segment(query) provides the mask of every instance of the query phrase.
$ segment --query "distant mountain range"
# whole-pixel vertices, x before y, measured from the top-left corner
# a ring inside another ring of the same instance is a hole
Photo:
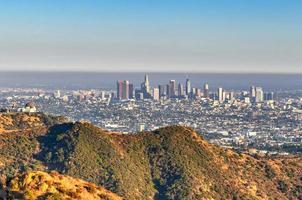
[[[169,126],[154,131],[128,135],[109,132],[84,122],[69,123],[64,117],[56,117],[40,114],[9,113],[0,115],[0,199],[122,199],[153,199],[157,200],[166,199],[199,199],[203,200],[218,199],[248,199],[302,199],[302,157],[295,156],[277,157],[252,157],[248,155],[239,153],[210,144],[206,141],[192,129],[180,126]]]

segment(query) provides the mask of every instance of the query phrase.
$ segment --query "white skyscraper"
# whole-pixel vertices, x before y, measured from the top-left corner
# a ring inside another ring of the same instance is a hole
[[[208,83],[205,83],[204,86],[204,96],[205,98],[209,98],[209,87]]]
[[[256,94],[256,90],[255,86],[250,86],[250,90],[249,94],[250,98],[250,101],[253,102],[255,101]]]
[[[160,99],[159,89],[158,88],[154,88],[153,91],[153,99],[157,101]]]
[[[180,82],[178,85],[178,96],[180,97],[184,96],[184,89],[182,84]]]
[[[219,102],[221,102],[225,101],[225,94],[223,90],[224,89],[220,87],[219,89],[218,87],[218,98]]]
[[[147,93],[150,93],[150,85],[148,76],[146,73],[145,78],[145,89]]]
[[[264,96],[263,89],[260,87],[256,87],[255,90],[255,101],[256,103],[263,102],[264,98]]]

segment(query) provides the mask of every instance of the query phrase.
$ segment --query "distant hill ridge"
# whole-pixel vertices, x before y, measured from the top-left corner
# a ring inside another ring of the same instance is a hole
[[[51,124],[39,133],[31,134],[0,134],[0,163],[0,173],[4,185],[20,173],[38,170],[48,172],[54,170],[72,177],[79,178],[103,187],[125,199],[262,199],[302,199],[302,157],[255,158],[245,154],[239,154],[231,150],[222,148],[209,143],[193,130],[189,128],[180,126],[172,126],[161,128],[152,132],[145,132],[137,134],[125,135],[106,131],[90,124],[77,122],[78,123],[67,123]]]

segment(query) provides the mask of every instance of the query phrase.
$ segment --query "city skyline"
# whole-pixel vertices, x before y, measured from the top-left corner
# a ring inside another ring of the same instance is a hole
[[[193,1],[138,1],[134,0],[109,2],[92,0],[86,1],[55,0],[39,1],[30,0],[25,2],[13,0],[2,2],[0,10],[1,33],[0,42],[0,71],[6,70],[19,71],[106,71],[119,72],[123,71],[132,72],[136,71],[145,72],[198,72],[243,73],[302,73],[300,52],[302,52],[301,37],[302,29],[300,25],[302,15],[300,11],[302,7],[301,1],[295,1],[269,0],[264,2],[259,0],[253,1]]]
[[[236,101],[235,90],[233,89],[226,90],[223,85],[219,86],[215,93],[215,89],[211,89],[209,84],[206,81],[201,88],[197,86],[195,87],[191,87],[191,82],[188,76],[187,77],[184,84],[173,79],[171,79],[165,84],[154,84],[158,86],[151,87],[148,74],[145,74],[143,82],[140,85],[140,87],[136,87],[134,84],[129,82],[129,80],[117,80],[116,91],[110,94],[112,100],[124,101],[133,100],[140,100],[151,99],[157,101],[161,100],[174,99],[199,99],[201,98],[209,100],[218,101],[219,103],[232,102]],[[251,103],[255,104],[260,103],[266,101],[273,101],[275,97],[274,92],[270,91],[265,93],[262,86],[256,86],[252,85],[249,87],[249,91],[241,90],[240,99],[246,103]]]

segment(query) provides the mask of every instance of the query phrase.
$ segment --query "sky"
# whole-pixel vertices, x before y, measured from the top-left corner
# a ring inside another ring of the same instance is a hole
[[[145,72],[182,72],[257,73],[302,73],[302,0],[296,0],[25,0],[0,0],[0,71],[97,71],[130,72],[134,71]]]

